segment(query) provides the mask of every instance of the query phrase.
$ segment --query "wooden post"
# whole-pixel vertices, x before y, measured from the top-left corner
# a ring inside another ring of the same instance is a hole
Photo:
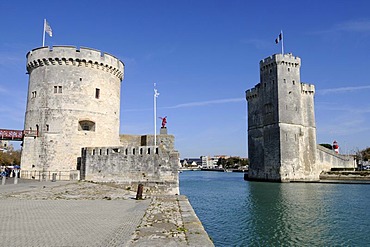
[[[142,200],[143,186],[143,184],[139,184],[138,187],[136,198],[136,200]]]

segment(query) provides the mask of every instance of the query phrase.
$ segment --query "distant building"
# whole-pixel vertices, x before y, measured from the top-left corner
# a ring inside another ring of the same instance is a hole
[[[218,167],[217,163],[219,159],[219,156],[210,157],[208,156],[201,156],[202,164],[202,168],[207,169],[214,169]]]
[[[202,167],[202,160],[198,158],[186,158],[182,160],[180,160],[180,162],[182,167],[189,167],[198,168]]]
[[[0,152],[4,152],[11,151],[14,149],[12,144],[8,143],[10,142],[5,140],[0,140]]]

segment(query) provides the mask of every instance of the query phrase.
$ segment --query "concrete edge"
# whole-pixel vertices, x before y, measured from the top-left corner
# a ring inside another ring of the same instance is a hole
[[[186,229],[185,233],[189,246],[201,246],[205,247],[210,246],[214,246],[214,245],[209,236],[205,230],[201,222],[195,213],[187,197],[183,195],[178,195],[180,210],[182,217],[184,228]]]

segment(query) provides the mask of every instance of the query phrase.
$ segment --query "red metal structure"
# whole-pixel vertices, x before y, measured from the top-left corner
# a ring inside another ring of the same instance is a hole
[[[0,140],[5,140],[18,141],[22,141],[25,136],[36,137],[38,136],[38,132],[37,131],[29,130],[14,130],[0,129]]]

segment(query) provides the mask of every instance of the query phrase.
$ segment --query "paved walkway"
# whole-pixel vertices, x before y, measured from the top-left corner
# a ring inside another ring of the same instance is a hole
[[[151,200],[135,201],[133,195],[127,191],[113,188],[109,188],[108,192],[103,190],[104,186],[94,184],[63,181],[51,182],[40,182],[21,179],[17,185],[9,183],[11,179],[7,179],[7,184],[0,187],[0,246],[119,246],[126,246],[140,222]]]
[[[154,197],[138,201],[134,200],[135,194],[122,188],[98,184],[83,182],[60,181],[54,182],[49,181],[43,182],[20,179],[17,185],[13,184],[9,178],[6,185],[0,185],[0,246],[103,246],[213,246],[185,196]]]

